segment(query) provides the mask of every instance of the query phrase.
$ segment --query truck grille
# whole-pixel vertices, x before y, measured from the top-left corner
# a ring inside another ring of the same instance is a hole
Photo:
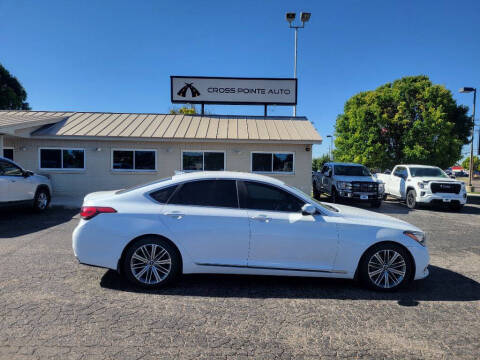
[[[431,183],[431,189],[432,193],[454,193],[458,194],[459,193],[461,189],[461,185],[460,184],[452,183]]]
[[[373,182],[352,182],[352,192],[362,192],[377,193],[378,191],[378,184]]]

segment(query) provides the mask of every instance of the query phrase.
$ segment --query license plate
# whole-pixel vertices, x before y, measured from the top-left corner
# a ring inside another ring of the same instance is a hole
[[[450,200],[452,199],[443,199],[443,202],[447,202],[447,203],[452,201]]]
[[[368,195],[360,195],[360,199],[363,200],[367,200],[368,199]]]

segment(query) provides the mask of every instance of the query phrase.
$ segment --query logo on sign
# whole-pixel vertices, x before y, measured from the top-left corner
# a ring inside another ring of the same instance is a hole
[[[177,94],[178,95],[185,98],[187,94],[187,93],[189,89],[191,93],[191,97],[194,98],[201,95],[199,91],[193,85],[193,83],[185,83],[185,86],[180,89]]]

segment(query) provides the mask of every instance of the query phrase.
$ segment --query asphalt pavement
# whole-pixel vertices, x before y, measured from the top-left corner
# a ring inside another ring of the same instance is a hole
[[[410,210],[396,201],[387,201],[378,211],[410,222],[427,231],[431,257],[430,276],[397,293],[381,294],[364,289],[353,281],[325,279],[246,276],[198,275],[185,276],[173,287],[159,291],[144,291],[131,287],[113,271],[79,265],[72,254],[71,234],[78,221],[77,210],[54,208],[43,214],[34,214],[26,210],[0,211],[0,359],[164,359],[178,358],[197,359],[334,359],[338,358],[397,359],[479,359],[480,348],[480,205],[467,205],[461,213],[430,209]]]

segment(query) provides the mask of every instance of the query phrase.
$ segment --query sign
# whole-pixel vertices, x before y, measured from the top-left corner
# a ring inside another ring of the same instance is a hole
[[[290,78],[244,78],[177,76],[171,76],[171,99],[172,103],[224,104],[265,105],[297,105],[297,80]]]

